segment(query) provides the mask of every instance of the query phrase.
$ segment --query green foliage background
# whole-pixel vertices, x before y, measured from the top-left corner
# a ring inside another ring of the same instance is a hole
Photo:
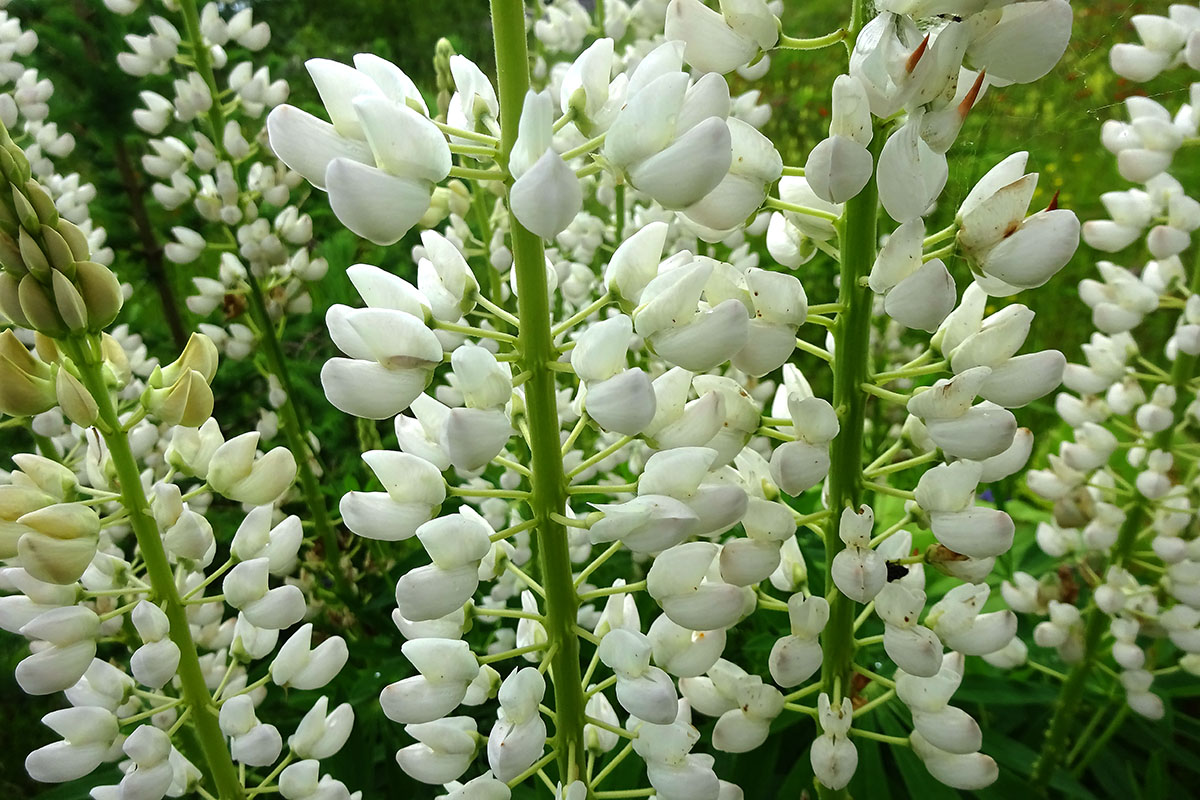
[[[42,37],[33,64],[56,83],[51,117],[78,139],[77,151],[59,168],[78,171],[100,191],[91,211],[119,255],[115,267],[137,289],[120,320],[143,335],[152,355],[171,354],[171,332],[149,279],[160,269],[182,305],[196,269],[162,262],[161,246],[174,216],[138,199],[149,183],[137,163],[146,138],[129,123],[139,89],[152,87],[169,96],[167,77],[138,81],[117,70],[114,60],[124,34],[142,29],[101,9],[98,0],[13,0],[8,9]],[[1134,36],[1128,18],[1135,13],[1165,13],[1168,2],[1077,1],[1074,40],[1053,74],[1031,86],[991,91],[971,114],[952,154],[950,182],[930,231],[948,224],[959,201],[986,170],[1016,149],[1031,151],[1030,167],[1043,175],[1034,202],[1046,205],[1054,193],[1083,220],[1105,216],[1097,198],[1104,191],[1125,188],[1111,155],[1098,144],[1101,121],[1122,115],[1121,100],[1133,93],[1151,94],[1172,108],[1187,100],[1186,74],[1170,73],[1150,84],[1136,87],[1110,73],[1107,49]],[[421,86],[433,86],[433,45],[441,35],[487,70],[493,70],[487,0],[240,0],[272,26],[272,41],[257,61],[291,82],[293,105],[317,106],[316,95],[302,64],[317,55],[347,62],[354,52],[371,51],[395,62]],[[322,620],[350,637],[351,662],[329,690],[333,703],[352,702],[358,719],[349,745],[324,768],[370,798],[430,797],[435,793],[406,779],[391,757],[403,743],[400,727],[385,720],[376,699],[381,686],[408,673],[390,615],[394,579],[423,555],[371,548],[367,564],[376,568],[349,608],[330,597]],[[314,314],[290,319],[285,338],[311,429],[322,444],[330,500],[369,482],[358,458],[360,446],[386,436],[386,427],[359,426],[327,405],[316,380],[320,365],[332,354],[319,317],[334,302],[357,302],[344,273],[352,262],[376,263],[404,275],[413,272],[404,243],[384,251],[340,229],[319,193],[302,207],[313,216],[318,236],[315,254],[329,259],[329,276],[314,292]],[[1061,777],[1054,790],[1063,797],[1174,798],[1200,796],[1200,708],[1194,683],[1164,679],[1159,684],[1174,710],[1157,726],[1131,716],[1079,779]],[[955,701],[982,722],[986,751],[1001,764],[1001,780],[979,797],[1020,797],[1057,693],[1053,682],[1027,669],[1005,674],[975,661]],[[757,87],[775,112],[766,129],[789,164],[802,164],[810,147],[826,135],[829,84],[845,65],[840,48],[814,52],[775,54],[767,77],[751,86],[733,76],[735,93]],[[9,676],[26,651],[19,638],[0,637],[0,705],[7,719],[0,727],[0,798],[84,798],[96,779],[47,789],[28,780],[21,765],[25,754],[53,737],[38,721],[58,700],[24,696]],[[813,783],[806,750],[813,728],[808,719],[785,714],[766,747],[744,756],[718,755],[718,774],[743,786],[748,797],[797,797]],[[1016,298],[1039,313],[1026,350],[1059,347],[1073,360],[1093,328],[1074,286],[1092,272],[1098,255],[1082,246],[1073,261],[1045,288]],[[876,800],[955,797],[959,794],[934,782],[911,753],[862,740],[854,796]],[[252,428],[262,393],[243,389],[257,380],[249,362],[224,362],[213,389],[225,429]],[[1018,486],[997,498],[1018,521],[1018,543],[998,570],[1001,578],[1019,568],[1037,572],[1049,563],[1033,543],[1032,530],[1041,513]],[[783,29],[792,36],[816,36],[840,26],[849,10],[841,0],[787,0]],[[287,735],[312,698],[275,696],[264,715]],[[776,633],[757,622],[738,629],[728,648],[766,655]],[[830,297],[834,268],[820,258],[801,269],[809,297]],[[1022,423],[1044,432],[1056,422],[1050,399],[1025,411]],[[1174,172],[1187,188],[1200,187],[1200,159]],[[1121,700],[1092,696],[1083,712],[1115,712]],[[883,715],[880,731],[902,736],[907,719]],[[638,780],[633,758],[616,775],[618,786]],[[1148,341],[1165,341],[1165,332],[1148,323],[1139,331]],[[232,514],[214,523],[229,536],[240,519]],[[183,327],[193,329],[198,321],[183,308]],[[1055,446],[1055,435],[1041,435],[1039,449]],[[961,288],[969,278],[960,262],[955,273]],[[29,443],[0,441],[0,452]],[[116,768],[99,776],[112,783]]]

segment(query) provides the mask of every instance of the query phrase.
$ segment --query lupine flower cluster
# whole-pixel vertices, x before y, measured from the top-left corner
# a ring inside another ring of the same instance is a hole
[[[130,50],[117,55],[119,68],[161,89],[140,91],[141,107],[133,112],[133,123],[149,137],[141,165],[152,180],[152,197],[167,211],[190,209],[196,216],[173,226],[164,250],[167,260],[180,265],[216,265],[215,277],[200,276],[192,279],[197,293],[187,299],[188,309],[201,317],[222,310],[218,324],[201,323],[200,328],[230,358],[243,359],[255,351],[259,340],[288,313],[304,313],[313,305],[304,284],[321,279],[327,267],[325,260],[309,257],[312,221],[292,203],[291,193],[302,179],[262,151],[261,117],[288,98],[287,81],[271,79],[267,67],[256,68],[250,57],[269,43],[270,29],[264,22],[254,22],[252,9],[246,8],[225,20],[214,3],[207,3],[192,20],[187,6],[166,9],[147,18],[149,33],[125,37]],[[270,439],[280,425],[276,411],[285,401],[284,377],[269,369],[273,377],[270,407],[264,409],[260,432]],[[138,11],[135,4],[108,3],[111,10],[124,15]]]
[[[0,19],[0,184],[0,411],[38,444],[0,475],[0,626],[30,642],[14,678],[25,693],[66,698],[42,722],[60,738],[26,757],[35,781],[69,782],[116,763],[120,777],[90,790],[96,800],[177,797],[351,800],[359,788],[321,763],[347,746],[357,711],[334,688],[359,634],[393,641],[406,666],[370,672],[382,714],[399,728],[394,767],[442,798],[503,800],[526,789],[564,798],[739,799],[719,759],[760,749],[789,725],[821,797],[849,797],[865,742],[907,751],[937,783],[966,792],[992,786],[1001,772],[959,690],[981,658],[992,672],[1034,666],[1064,681],[1032,785],[1053,780],[1096,669],[1146,718],[1164,716],[1157,677],[1200,670],[1200,557],[1193,531],[1200,308],[1185,257],[1200,209],[1170,170],[1197,139],[1196,90],[1178,112],[1138,96],[1100,134],[1132,188],[1101,197],[1111,218],[1084,223],[1039,185],[1038,152],[998,157],[960,198],[949,191],[954,145],[973,110],[1045,77],[1066,51],[1073,20],[1068,0],[853,0],[845,27],[806,39],[788,35],[779,0],[491,1],[495,70],[439,41],[430,88],[374,53],[305,62],[323,114],[288,105],[289,85],[258,64],[272,34],[252,7],[191,0],[104,0],[134,25],[116,64],[144,85],[132,122],[147,138],[141,165],[172,228],[166,258],[191,272],[190,312],[209,318],[170,361],[151,358],[138,337],[113,325],[127,296],[86,210],[95,190],[54,168],[74,142],[48,121],[51,83],[18,63],[37,43],[13,16]],[[362,303],[322,309],[336,355],[319,370],[324,397],[358,431],[365,482],[337,474],[337,513],[327,510],[314,438],[301,422],[281,336],[328,269],[302,198],[322,204],[355,237],[404,252],[408,278],[364,262],[345,270]],[[1081,236],[1092,248],[1120,255],[1144,240],[1149,262],[1102,263],[1078,288],[1098,329],[1078,362],[1027,345],[1036,314],[1023,300],[1071,261]],[[757,87],[780,51],[846,62],[829,88],[821,138],[786,158],[763,131],[774,111]],[[1135,81],[1200,61],[1200,10],[1177,4],[1165,15],[1133,18],[1142,44],[1113,47],[1112,68]],[[226,437],[211,388],[221,358],[261,357],[268,387],[257,430]],[[1047,507],[1035,537],[1050,565],[1042,575],[997,571],[1022,533],[990,490],[1022,481]],[[320,612],[334,594],[352,616],[357,574],[386,579],[396,634],[334,628]],[[1064,385],[1053,405],[1074,433],[1060,444],[1022,425],[1026,408]],[[1179,316],[1160,358],[1132,332],[1167,309]],[[1054,648],[1069,674],[1036,664],[1037,648]],[[284,695],[305,708],[299,721],[274,716]]]
[[[416,742],[396,754],[400,767],[417,780],[450,786],[453,796],[500,796],[556,761],[559,792],[593,791],[631,751],[641,757],[658,797],[719,797],[739,790],[722,782],[699,744],[698,716],[713,717],[711,747],[736,754],[761,746],[780,713],[806,713],[818,721],[811,765],[822,786],[841,791],[856,772],[855,736],[879,736],[853,720],[898,696],[914,716],[910,745],[936,778],[960,789],[987,786],[997,775],[973,718],[949,704],[967,654],[1010,659],[1017,619],[1010,611],[984,612],[991,566],[1013,543],[1013,522],[1001,511],[976,504],[977,487],[1020,470],[1033,444],[1010,412],[1055,389],[1066,361],[1056,350],[1018,356],[1034,315],[1018,304],[985,317],[986,300],[1044,284],[1073,254],[1080,228],[1072,212],[1053,207],[1027,214],[1037,183],[1022,152],[995,166],[960,205],[954,224],[927,238],[923,221],[947,183],[946,151],[987,86],[1034,81],[1055,65],[1070,32],[1070,7],[1058,2],[1020,4],[948,21],[910,3],[858,22],[849,71],[834,84],[830,133],[801,168],[786,167],[768,138],[734,116],[725,72],[745,67],[779,44],[801,48],[840,43],[784,39],[767,3],[722,4],[720,13],[695,0],[674,0],[661,9],[662,38],[626,44],[600,37],[564,69],[534,69],[551,77],[543,89],[529,86],[520,4],[495,4],[499,92],[465,56],[447,57],[454,92],[435,116],[412,82],[392,65],[365,54],[349,65],[318,59],[307,64],[330,120],[282,105],[267,118],[273,150],[327,195],[334,213],[351,231],[380,244],[395,242],[424,219],[448,176],[470,183],[471,205],[484,204],[482,231],[453,211],[447,228],[421,232],[416,284],[364,264],[349,272],[366,308],[330,308],[326,323],[343,356],[326,363],[321,380],[331,404],[356,417],[393,420],[398,448],[363,454],[384,491],[350,492],[340,502],[344,521],[359,536],[388,541],[418,538],[431,560],[398,579],[396,622],[417,675],[383,688],[382,707]],[[875,306],[902,326],[934,333],[930,348],[894,371],[869,374],[861,362]],[[782,265],[795,268],[823,250],[842,265],[839,300],[813,307],[795,274],[761,266],[745,248],[747,218]],[[765,680],[724,649],[730,632],[750,614],[787,613]],[[871,395],[907,408],[907,423],[873,464],[862,457],[863,407]],[[575,4],[558,3],[533,26],[549,53],[579,41]],[[818,396],[794,357],[798,348],[834,365],[834,402]],[[877,532],[867,493],[907,497],[907,513]],[[928,564],[964,581],[926,611],[924,569]],[[811,586],[798,539],[825,536],[824,579]],[[497,627],[479,655],[462,639],[471,620],[517,619],[515,628]],[[896,673],[890,679],[859,666],[854,652],[879,646]],[[975,277],[960,302],[945,257],[965,258]],[[952,373],[911,396],[883,388],[889,381]],[[907,488],[874,479],[943,460]],[[833,329],[832,353],[797,336],[807,324]],[[899,225],[876,255],[876,203]],[[803,515],[790,500],[825,484],[818,510]],[[933,530],[930,549],[912,556],[919,527]],[[654,10],[638,3],[629,19],[640,30]],[[881,623],[883,634],[854,639],[859,626]],[[634,571],[594,584],[623,561]]]
[[[1191,236],[1200,225],[1200,204],[1170,172],[1182,144],[1197,138],[1199,83],[1192,82],[1189,101],[1172,112],[1153,98],[1133,95],[1123,103],[1129,120],[1107,120],[1100,133],[1103,146],[1116,157],[1118,172],[1136,188],[1106,192],[1100,199],[1111,218],[1086,221],[1081,230],[1085,244],[1128,265],[1099,259],[1096,276],[1079,282],[1079,297],[1089,308],[1096,331],[1082,348],[1084,362],[1066,366],[1055,408],[1074,434],[1026,478],[1031,491],[1053,503],[1053,519],[1038,525],[1037,545],[1054,560],[1055,571],[1040,576],[1018,571],[1003,587],[1004,599],[1013,610],[1042,619],[1032,631],[1035,645],[1052,649],[1071,670],[1066,686],[1081,685],[1103,664],[1130,711],[1153,720],[1164,716],[1164,701],[1154,690],[1155,678],[1182,670],[1200,675],[1200,553],[1194,544],[1196,451],[1193,435],[1198,409],[1193,371],[1200,348],[1200,299],[1197,288]],[[1200,37],[1200,8],[1176,3],[1164,17],[1138,14],[1132,18],[1143,45],[1117,44],[1111,50],[1111,67],[1124,78],[1144,82],[1172,65],[1195,70]],[[1044,780],[1058,763],[1081,698],[1064,690],[1036,778]],[[1173,315],[1176,319],[1170,336],[1161,347],[1140,345],[1135,332],[1149,316]]]
[[[142,107],[133,112],[133,123],[150,138],[141,166],[154,179],[151,194],[166,211],[190,209],[196,216],[171,227],[172,240],[163,247],[166,258],[174,264],[207,267],[210,274],[191,278],[197,292],[186,300],[188,309],[201,317],[221,312],[217,324],[200,322],[199,329],[228,357],[240,360],[261,352],[268,387],[256,430],[268,441],[281,432],[299,462],[300,484],[318,533],[328,553],[337,553],[336,535],[318,487],[317,441],[304,430],[292,401],[292,380],[280,342],[288,314],[304,314],[313,308],[307,285],[324,277],[327,261],[311,254],[312,219],[293,202],[292,193],[304,179],[275,158],[265,145],[264,114],[288,98],[287,81],[272,80],[267,66],[255,67],[252,57],[269,43],[271,29],[247,7],[224,19],[216,2],[196,10],[195,3],[164,4],[163,15],[148,16],[149,34],[125,37],[130,50],[117,55],[118,67],[133,76],[176,76],[172,82],[161,79],[163,94],[149,89],[139,92]],[[135,3],[107,3],[118,14],[142,13]],[[341,564],[334,558],[329,568],[344,586]]]

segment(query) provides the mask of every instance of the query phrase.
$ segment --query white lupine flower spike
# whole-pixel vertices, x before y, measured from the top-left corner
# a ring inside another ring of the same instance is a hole
[[[1090,186],[1040,152],[1001,153],[974,183],[954,147],[978,133],[976,105],[1037,104],[1031,146],[1057,106],[1023,86],[1049,75],[1066,52],[1074,16],[1067,0],[855,0],[848,23],[800,34],[776,0],[618,0],[491,3],[495,69],[437,43],[428,87],[376,54],[304,61],[321,108],[304,112],[264,64],[273,31],[249,8],[176,0],[140,16],[141,0],[104,0],[128,31],[115,62],[139,86],[132,123],[151,200],[173,219],[161,233],[135,228],[186,276],[199,329],[172,361],[129,325],[160,316],[182,344],[191,321],[120,283],[104,264],[121,263],[87,208],[105,183],[57,171],[78,144],[67,128],[16,5],[0,17],[0,410],[4,441],[35,441],[40,455],[16,453],[0,472],[0,627],[27,640],[15,681],[27,694],[64,694],[69,706],[43,718],[58,740],[27,755],[27,772],[41,782],[75,781],[118,761],[120,772],[95,800],[276,793],[286,800],[349,800],[379,792],[341,756],[373,735],[363,689],[400,733],[393,769],[456,800],[507,800],[541,782],[550,796],[736,800],[774,783],[732,785],[724,754],[767,753],[782,734],[797,735],[822,797],[865,793],[882,748],[908,748],[935,782],[969,793],[1000,780],[988,724],[966,700],[1000,670],[1063,691],[1020,779],[1042,794],[1068,765],[1087,786],[1116,743],[1076,749],[1075,720],[1115,699],[1146,722],[1173,717],[1200,665],[1200,553],[1194,530],[1200,287],[1189,268],[1200,208],[1184,177],[1198,129],[1200,93],[1131,93],[1099,134],[1126,183],[1102,194],[1103,218],[1084,222],[1058,203]],[[1127,81],[1200,66],[1200,9],[1179,3],[1131,18],[1137,40],[1114,46],[1109,63]],[[1036,319],[1039,286],[1061,293],[1080,239],[1107,256],[1050,323]],[[798,109],[776,91],[784,65],[801,81],[796,97],[828,98],[828,127],[806,142],[787,135]],[[337,280],[338,228],[379,260],[345,267],[360,302],[312,285]],[[845,47],[850,60],[825,87],[807,65]],[[1065,337],[1077,309],[1097,331],[1079,349]],[[217,375],[220,357],[247,361],[244,387]],[[298,363],[322,341],[335,346],[311,372]],[[313,188],[333,214],[303,210]],[[256,420],[250,430],[228,428],[239,409]],[[105,333],[128,299],[127,322]]]

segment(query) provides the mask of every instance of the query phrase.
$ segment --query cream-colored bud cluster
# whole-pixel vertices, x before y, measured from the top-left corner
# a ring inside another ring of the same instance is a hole
[[[96,332],[112,324],[123,302],[121,287],[109,268],[90,260],[90,250],[86,236],[78,227],[60,216],[49,194],[33,177],[25,154],[12,141],[6,130],[0,143],[0,173],[3,177],[3,187],[0,191],[0,215],[0,312],[17,324],[51,337],[62,337],[69,333]]]

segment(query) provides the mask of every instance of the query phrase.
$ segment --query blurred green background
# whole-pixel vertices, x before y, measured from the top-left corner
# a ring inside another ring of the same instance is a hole
[[[1186,70],[1169,73],[1149,85],[1133,85],[1111,74],[1107,62],[1110,45],[1133,38],[1130,15],[1166,12],[1168,2],[1077,1],[1074,40],[1053,74],[1035,84],[991,91],[972,112],[951,155],[950,180],[939,211],[927,222],[931,232],[950,222],[958,202],[985,171],[1016,149],[1030,150],[1030,168],[1042,174],[1035,206],[1060,191],[1059,205],[1075,209],[1082,220],[1105,216],[1097,198],[1104,191],[1127,188],[1116,172],[1114,158],[1099,146],[1100,122],[1123,115],[1121,100],[1133,93],[1154,95],[1173,110],[1187,99]],[[51,118],[79,140],[75,153],[60,164],[62,171],[76,170],[100,189],[93,216],[107,230],[120,276],[140,287],[161,270],[183,306],[194,272],[162,260],[161,245],[174,217],[141,198],[147,186],[136,161],[146,139],[128,120],[139,90],[150,86],[169,96],[168,78],[132,79],[112,64],[126,33],[144,33],[144,13],[125,19],[105,12],[97,0],[12,0],[7,9],[40,34],[41,44],[30,62],[56,83]],[[302,63],[314,55],[348,62],[354,52],[370,51],[394,61],[422,87],[433,86],[432,48],[442,35],[489,72],[493,70],[487,0],[240,0],[272,26],[272,41],[255,60],[292,84],[291,103],[311,107],[318,101]],[[368,798],[433,796],[406,779],[391,759],[401,740],[400,727],[384,720],[376,700],[380,686],[406,672],[388,617],[393,602],[382,580],[351,612],[357,617],[351,662],[333,689],[336,702],[352,701],[359,716],[353,740],[326,768]],[[1098,760],[1087,782],[1058,787],[1064,795],[1080,797],[1197,797],[1200,725],[1181,713],[1159,728],[1131,720],[1109,747],[1118,757]],[[809,148],[825,136],[829,110],[828,86],[846,65],[842,48],[776,55],[766,77],[752,85],[732,75],[733,92],[758,89],[774,111],[766,130],[789,164],[803,164]],[[319,194],[303,208],[314,216],[319,237],[315,250],[330,261],[329,277],[314,292],[314,315],[292,320],[287,343],[297,369],[301,408],[328,409],[315,376],[331,350],[320,326],[319,311],[334,302],[356,302],[343,270],[359,260],[411,273],[406,247],[374,248],[339,228]],[[1006,769],[1000,784],[979,796],[1011,799],[1023,790],[1013,772],[1029,769],[1055,690],[1044,682],[1017,687],[993,669],[973,675],[955,699],[984,724],[986,748]],[[0,639],[0,705],[8,718],[0,730],[0,798],[84,798],[88,787],[74,784],[48,789],[27,780],[22,765],[24,754],[53,737],[37,720],[60,703],[56,698],[28,698],[8,676],[26,651],[18,638],[3,635]],[[1039,313],[1025,351],[1057,346],[1072,360],[1093,328],[1074,286],[1092,272],[1099,255],[1082,246],[1072,262],[1045,288],[1016,297]],[[808,722],[793,718],[776,724],[802,726],[795,736],[775,736],[764,749],[743,757],[720,756],[717,771],[744,786],[749,797],[797,797],[812,778],[807,763]],[[910,753],[895,759],[869,741],[860,747],[862,760],[857,795],[864,798],[953,797],[957,794],[930,781]],[[358,437],[373,435],[340,415],[315,413],[311,426],[324,445],[330,498],[359,485]],[[255,374],[248,363],[225,363],[214,387],[225,429],[253,426],[258,401],[236,390]],[[845,23],[849,3],[835,0],[790,1],[785,4],[784,32],[797,37],[821,35]],[[152,354],[169,356],[172,335],[153,296],[138,297],[120,318],[142,333]],[[800,270],[811,299],[829,297],[833,270],[820,258]],[[1055,421],[1049,400],[1025,411],[1021,421],[1038,429]],[[744,648],[770,648],[768,632],[749,630],[740,634]],[[1174,174],[1188,187],[1200,187],[1200,171],[1179,161]],[[297,697],[278,700],[302,714],[312,699]],[[968,279],[964,264],[952,264],[961,291]],[[1148,323],[1140,334],[1163,341],[1163,331]],[[198,320],[183,309],[183,325],[193,329]],[[1135,246],[1121,257],[1145,259]]]

